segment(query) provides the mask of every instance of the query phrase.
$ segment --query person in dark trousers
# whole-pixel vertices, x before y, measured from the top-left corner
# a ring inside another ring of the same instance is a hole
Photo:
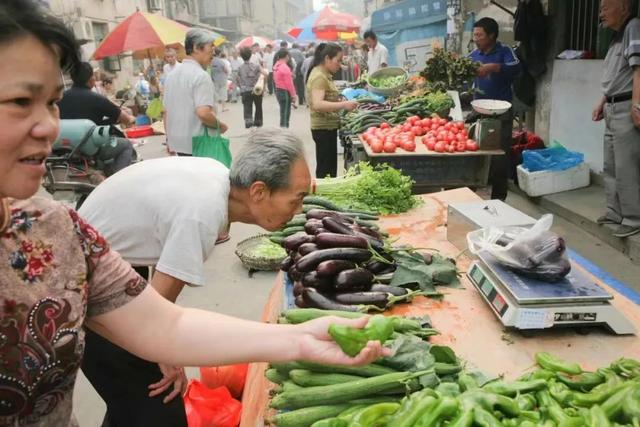
[[[511,102],[513,98],[512,87],[513,80],[521,72],[521,65],[517,57],[511,48],[498,42],[499,30],[498,24],[493,18],[483,18],[474,23],[473,39],[477,47],[469,56],[475,61],[482,63],[478,70],[474,85],[476,90],[474,99],[493,99]],[[509,155],[512,142],[513,112],[510,110],[499,117],[501,124],[501,148],[505,151],[504,155],[492,156],[489,177],[489,182],[492,187],[491,199],[505,200],[508,193],[508,182],[510,167]]]
[[[294,65],[294,83],[300,104],[305,104],[305,88],[304,77],[301,72],[301,68],[304,61],[305,57],[298,44],[294,43],[289,51],[290,57],[292,58]]]
[[[253,90],[261,74],[267,77],[267,71],[254,63],[250,62],[252,54],[251,49],[244,48],[240,50],[240,55],[244,62],[239,68],[236,83],[240,90],[244,111],[245,128],[257,127],[261,127],[263,123],[263,115],[262,104],[263,96],[253,94]],[[255,105],[255,115],[252,114]]]
[[[276,97],[278,101],[280,109],[280,127],[288,128],[292,104],[296,102],[296,93],[293,81],[292,73],[288,65],[289,55],[288,51],[286,49],[282,49],[276,53],[275,58],[276,62],[273,68],[274,72],[274,80]]]
[[[342,49],[339,45],[332,43],[321,43],[315,51],[312,66],[307,79],[306,85],[309,101],[311,120],[311,131],[316,149],[316,178],[322,178],[328,176],[336,177],[337,173],[337,133],[340,123],[338,112],[342,110],[353,111],[359,104],[355,101],[341,101],[340,96],[332,80],[332,75],[340,69],[343,54]]]
[[[134,124],[135,118],[120,108],[104,96],[92,91],[95,84],[95,78],[92,65],[83,61],[72,73],[73,87],[65,92],[63,98],[58,104],[61,119],[87,119],[99,126],[111,125],[110,132],[115,138],[115,145],[101,147],[95,157],[107,161],[104,167],[105,176],[110,176],[131,164],[137,157],[131,141],[125,138],[123,133],[114,126],[118,124]]]

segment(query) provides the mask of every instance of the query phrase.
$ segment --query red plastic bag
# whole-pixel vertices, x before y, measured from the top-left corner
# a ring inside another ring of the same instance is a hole
[[[222,386],[226,386],[234,398],[241,399],[248,369],[248,364],[238,364],[234,365],[230,365],[213,367],[200,367],[200,378],[203,384],[210,388],[216,388]]]
[[[198,380],[192,379],[189,383],[184,398],[185,410],[189,427],[237,427],[240,422],[242,407],[242,403],[234,399],[229,391],[226,387],[220,387],[213,389],[208,388]]]

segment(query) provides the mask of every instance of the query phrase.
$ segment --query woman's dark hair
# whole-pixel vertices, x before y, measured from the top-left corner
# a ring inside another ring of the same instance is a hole
[[[473,28],[482,28],[489,37],[493,35],[495,40],[497,40],[499,33],[499,26],[496,20],[492,18],[486,17],[482,18],[475,22]]]
[[[80,62],[79,46],[72,31],[60,20],[52,15],[38,4],[35,0],[1,0],[0,5],[0,44],[7,44],[21,37],[32,36],[39,40],[42,44],[53,49],[59,58],[59,65],[64,71],[73,70]]]
[[[240,54],[241,58],[245,61],[249,61],[252,55],[252,51],[250,48],[246,47],[245,47],[240,50]]]
[[[305,82],[307,81],[311,72],[315,67],[323,64],[326,58],[332,59],[342,52],[342,48],[338,44],[334,43],[320,43],[317,47],[314,53],[314,59],[310,68],[305,78]]]
[[[289,51],[286,49],[280,49],[275,55],[274,60],[277,61],[286,57],[289,55]]]

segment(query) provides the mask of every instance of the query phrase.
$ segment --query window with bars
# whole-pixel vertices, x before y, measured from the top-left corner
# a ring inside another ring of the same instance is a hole
[[[600,0],[560,0],[566,1],[567,13],[567,27],[566,49],[585,51],[589,52],[593,58],[603,59],[606,54],[608,47],[613,35],[612,31],[600,26],[599,17],[599,12]],[[632,0],[634,1],[633,9],[636,10],[636,16],[640,16],[640,10],[636,0]]]

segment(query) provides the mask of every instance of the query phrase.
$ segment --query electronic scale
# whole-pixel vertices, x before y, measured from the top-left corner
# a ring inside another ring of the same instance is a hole
[[[520,275],[504,267],[489,252],[481,252],[473,263],[467,275],[504,326],[520,329],[544,329],[554,327],[569,326],[578,327],[583,326],[606,325],[616,334],[636,334],[635,328],[609,301],[613,299],[612,295],[600,287],[588,276],[581,271],[574,268],[563,280],[552,284]]]

